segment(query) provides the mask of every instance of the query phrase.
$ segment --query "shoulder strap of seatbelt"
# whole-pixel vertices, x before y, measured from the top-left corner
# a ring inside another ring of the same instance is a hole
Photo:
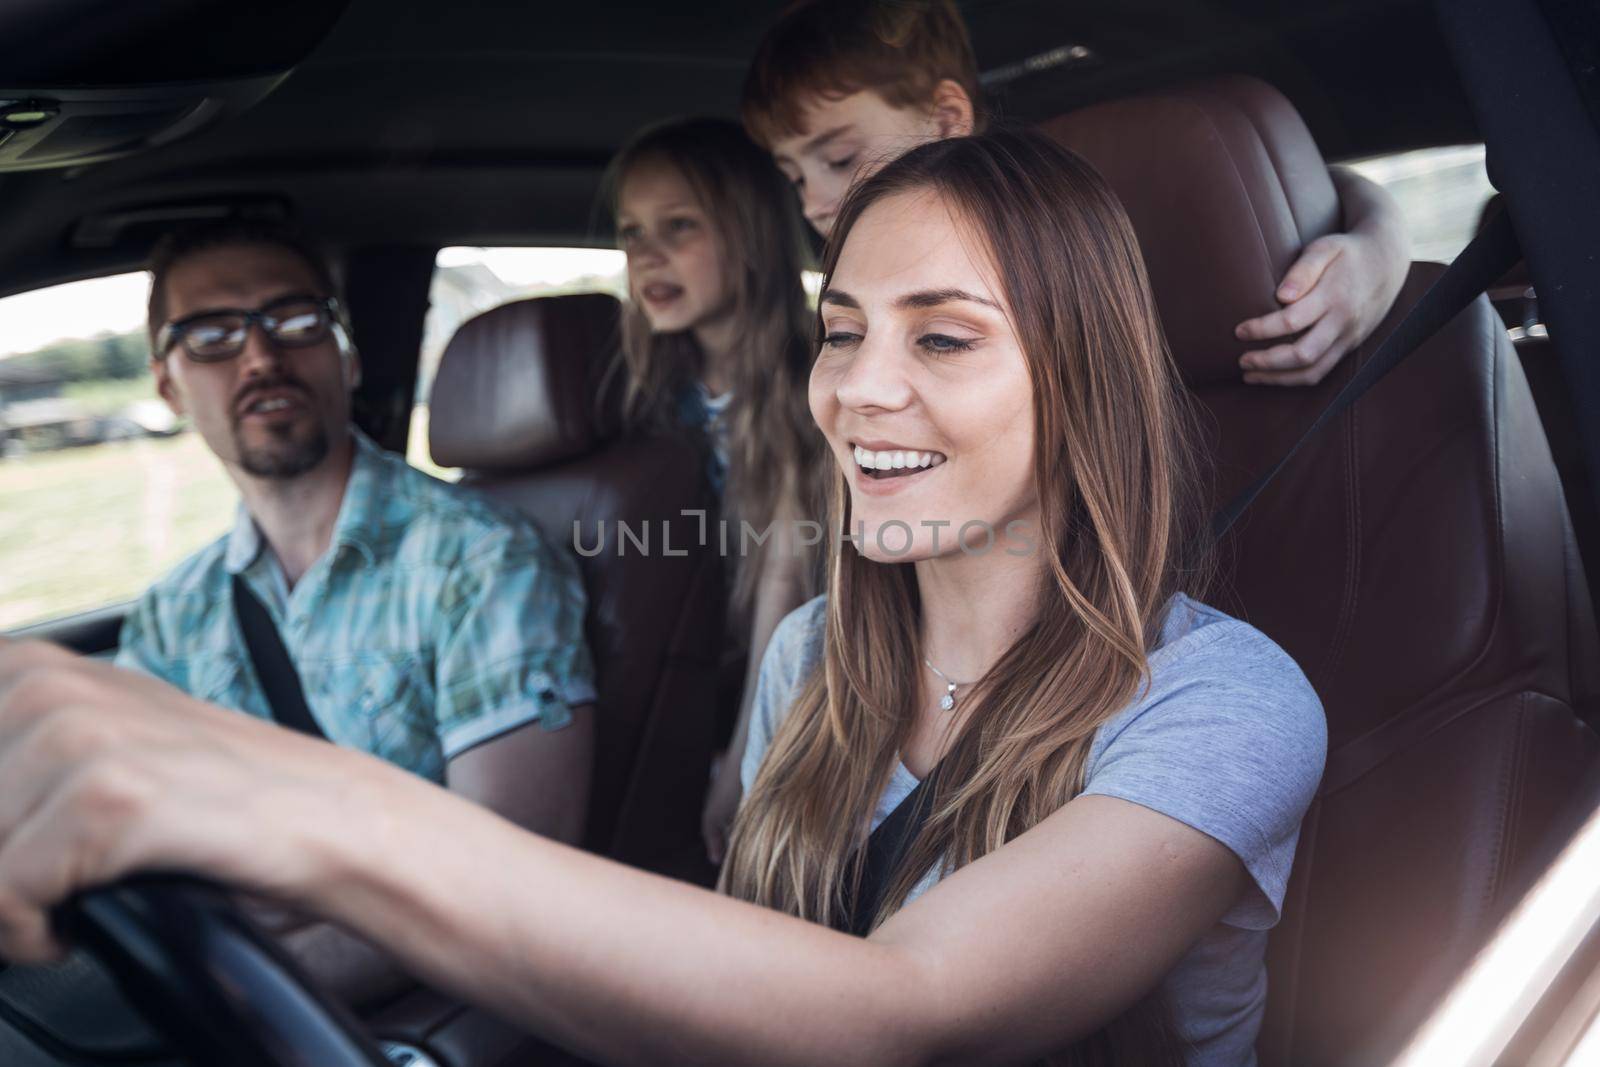
[[[257,677],[275,720],[281,725],[320,739],[328,739],[309,710],[298,673],[266,608],[249,588],[242,575],[234,574],[232,581],[232,597],[235,614]]]
[[[865,849],[861,879],[857,892],[846,900],[847,907],[838,928],[859,936],[866,936],[879,909],[890,878],[899,866],[907,849],[923,825],[932,806],[933,782],[938,771],[936,767],[896,807],[869,836]]]
[[[1309,439],[1356,401],[1366,391],[1466,307],[1522,257],[1508,212],[1499,211],[1440,276],[1349,382],[1277,463],[1212,517],[1212,536],[1219,539]]]

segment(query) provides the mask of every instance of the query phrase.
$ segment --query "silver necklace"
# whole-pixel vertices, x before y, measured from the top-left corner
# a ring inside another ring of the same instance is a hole
[[[942,710],[948,711],[954,708],[956,701],[956,693],[958,686],[970,685],[970,682],[955,682],[936,667],[925,657],[924,664],[943,681],[946,687],[946,693],[940,698],[939,705]]]

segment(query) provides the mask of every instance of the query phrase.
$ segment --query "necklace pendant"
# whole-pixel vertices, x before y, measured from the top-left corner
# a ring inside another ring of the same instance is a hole
[[[947,711],[953,709],[955,702],[954,695],[955,685],[949,685],[946,693],[940,698],[940,708]]]

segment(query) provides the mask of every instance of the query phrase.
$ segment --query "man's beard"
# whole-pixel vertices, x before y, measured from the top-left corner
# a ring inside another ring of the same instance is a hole
[[[327,432],[321,424],[314,422],[306,436],[296,439],[294,424],[270,428],[269,433],[277,440],[264,444],[249,445],[244,441],[236,424],[234,432],[240,466],[253,477],[272,479],[291,479],[311,471],[326,458],[330,450]]]
[[[329,454],[330,446],[326,428],[316,416],[313,393],[294,376],[281,373],[270,378],[257,381],[245,387],[236,399],[234,410],[238,413],[252,396],[273,390],[286,389],[295,391],[306,406],[299,417],[288,422],[265,427],[266,442],[249,443],[242,432],[244,415],[236,415],[232,426],[236,453],[243,471],[255,477],[269,479],[292,479],[313,470]],[[296,435],[302,420],[309,423],[305,433]]]

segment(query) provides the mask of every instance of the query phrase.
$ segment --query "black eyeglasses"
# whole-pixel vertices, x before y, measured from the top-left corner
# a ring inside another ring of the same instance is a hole
[[[274,300],[256,310],[223,309],[200,312],[167,324],[158,332],[156,343],[157,358],[165,359],[175,344],[181,343],[190,359],[202,363],[221,362],[238,356],[244,349],[250,327],[258,325],[275,345],[290,348],[314,345],[326,339],[337,319],[338,303],[334,298],[320,298],[307,295],[291,295]]]

